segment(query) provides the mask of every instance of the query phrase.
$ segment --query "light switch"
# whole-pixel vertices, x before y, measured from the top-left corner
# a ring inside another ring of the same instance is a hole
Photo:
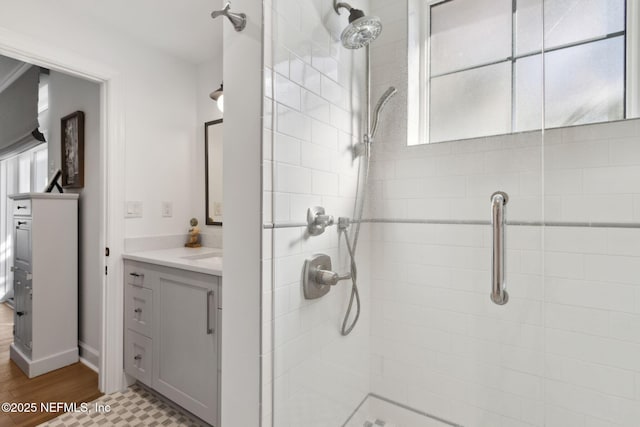
[[[125,208],[125,218],[141,218],[143,215],[143,205],[141,201],[127,201]]]
[[[222,206],[222,202],[214,202],[214,216],[221,216],[223,215],[222,210],[223,212]]]
[[[172,213],[173,209],[172,202],[162,202],[161,207],[161,213],[162,217],[172,217]]]

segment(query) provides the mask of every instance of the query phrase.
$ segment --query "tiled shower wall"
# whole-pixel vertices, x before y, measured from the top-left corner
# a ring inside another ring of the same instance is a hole
[[[348,18],[335,14],[330,1],[306,0],[274,0],[265,4],[266,15],[265,54],[264,206],[263,291],[263,425],[283,427],[342,425],[369,391],[370,290],[368,284],[361,287],[362,311],[358,325],[349,337],[341,337],[339,330],[348,303],[351,281],[342,281],[323,298],[312,301],[304,300],[300,283],[305,258],[317,252],[331,255],[334,270],[342,274],[348,271],[347,248],[334,225],[321,236],[309,237],[301,223],[305,223],[307,208],[322,205],[329,215],[353,217],[359,162],[352,157],[352,147],[360,132],[361,100],[364,84],[364,51],[349,51],[341,47],[338,38]],[[369,243],[364,226],[357,254],[360,282],[369,284]],[[366,2],[356,2],[355,6],[367,7]]]
[[[374,225],[372,232],[372,304],[371,379],[373,392],[415,408],[467,426],[636,426],[640,417],[640,229],[611,227],[509,226],[507,230],[507,284],[511,299],[502,308],[490,302],[490,227],[482,225],[436,225],[391,223]],[[391,84],[401,91],[383,115],[381,133],[374,145],[370,216],[389,219],[490,220],[489,197],[496,189],[508,192],[507,219],[513,221],[640,223],[640,122],[636,120],[429,145],[407,147],[406,120],[406,9],[377,0],[372,0],[372,12],[383,19],[385,31],[372,47],[374,100]]]

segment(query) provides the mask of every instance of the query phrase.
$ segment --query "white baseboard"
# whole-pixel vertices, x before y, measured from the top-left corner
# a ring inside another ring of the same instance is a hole
[[[96,373],[99,374],[99,370],[98,367],[92,364],[86,359],[82,357],[79,358],[80,363],[81,363]]]
[[[91,369],[98,373],[99,373],[100,355],[99,351],[85,343],[79,340],[78,342],[80,361]]]
[[[51,371],[77,362],[79,358],[77,348],[70,349],[38,360],[33,360],[24,353],[12,343],[10,346],[10,357],[21,369],[29,378],[32,378]]]

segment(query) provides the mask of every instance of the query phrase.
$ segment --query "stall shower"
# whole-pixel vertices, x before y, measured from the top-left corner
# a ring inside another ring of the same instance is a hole
[[[635,426],[640,418],[640,122],[639,46],[640,12],[637,2],[621,0],[539,0],[353,1],[353,5],[327,0],[272,0],[265,12],[264,185],[262,426],[507,426]]]

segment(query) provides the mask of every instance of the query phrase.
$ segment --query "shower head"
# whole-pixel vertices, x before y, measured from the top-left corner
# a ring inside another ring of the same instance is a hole
[[[366,16],[362,10],[356,9],[345,3],[334,3],[334,8],[338,14],[340,8],[345,8],[350,11],[349,20],[349,24],[343,31],[341,35],[341,41],[344,47],[350,49],[357,49],[368,45],[380,35],[382,28],[381,20],[375,16]]]
[[[379,115],[381,111],[390,99],[392,97],[397,93],[397,89],[394,87],[389,87],[380,98],[374,110],[372,122],[370,132],[370,139],[373,139],[377,131],[379,120]]]

